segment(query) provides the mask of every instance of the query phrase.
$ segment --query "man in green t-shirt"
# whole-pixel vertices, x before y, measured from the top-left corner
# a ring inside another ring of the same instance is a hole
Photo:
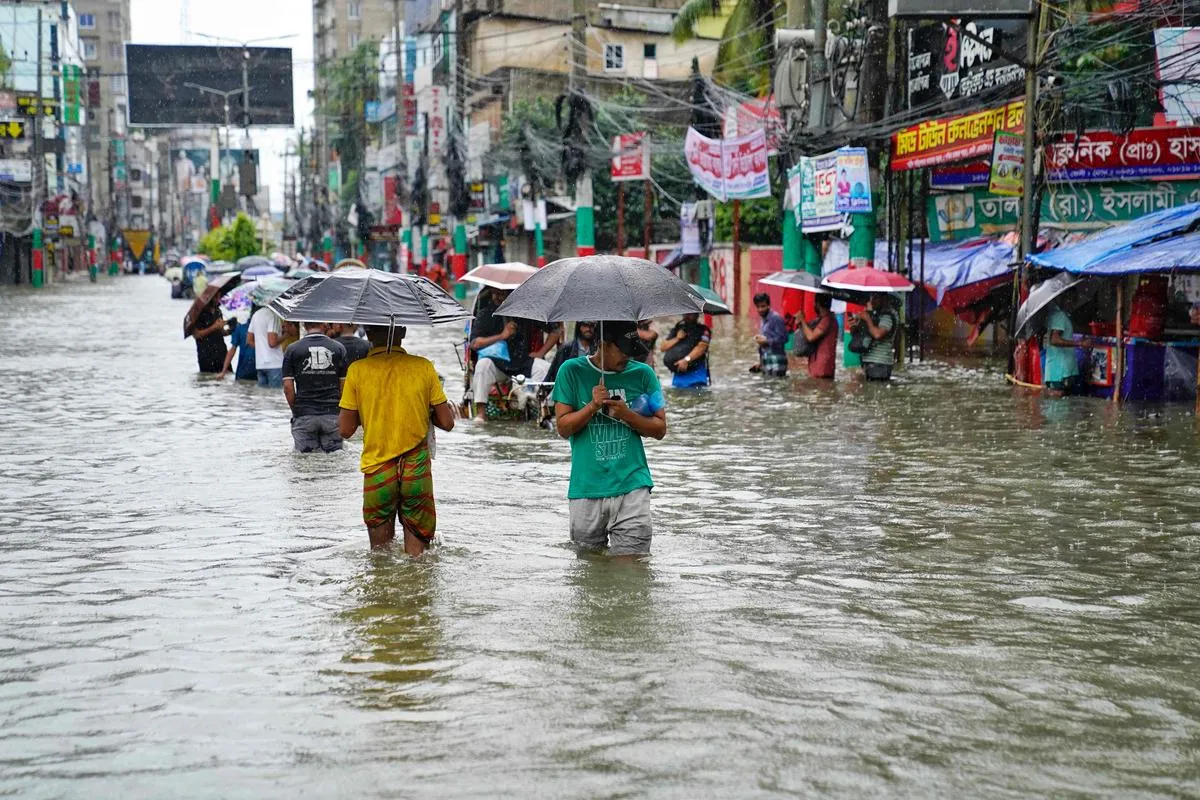
[[[561,366],[553,389],[558,433],[570,440],[572,465],[569,489],[570,536],[579,548],[627,557],[648,554],[651,542],[650,493],[653,485],[641,438],[663,439],[667,430],[664,398],[654,369],[633,359],[643,347],[635,322],[600,322],[600,344],[592,355],[571,359]]]

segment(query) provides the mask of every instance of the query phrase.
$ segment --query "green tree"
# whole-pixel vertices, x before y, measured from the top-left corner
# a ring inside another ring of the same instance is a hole
[[[214,260],[235,261],[245,256],[261,254],[261,246],[253,220],[244,213],[239,213],[231,226],[220,226],[209,231],[201,240],[197,248],[197,252],[208,256]]]
[[[323,67],[321,71],[321,81],[325,88],[322,103],[321,113],[333,121],[329,143],[338,154],[347,185],[352,174],[360,174],[364,164],[366,147],[371,133],[365,115],[366,102],[378,100],[378,79],[377,66],[379,54],[378,41],[370,40],[361,43],[348,55]],[[356,196],[342,192],[342,207],[345,212]]]
[[[12,64],[12,60],[5,48],[0,43],[0,86],[11,87],[12,83],[12,77],[11,72]]]
[[[771,70],[774,59],[774,36],[776,25],[782,22],[784,5],[776,0],[687,0],[678,11],[672,33],[676,42],[683,42],[697,37],[696,25],[703,19],[721,17],[724,8],[731,8],[718,48],[713,78],[726,86],[756,96],[764,96],[771,91]]]

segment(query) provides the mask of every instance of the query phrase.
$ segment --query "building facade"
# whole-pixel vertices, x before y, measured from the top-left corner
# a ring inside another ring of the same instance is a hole
[[[121,226],[129,225],[132,210],[128,170],[124,154],[127,120],[128,93],[126,84],[124,44],[131,38],[130,0],[73,0],[78,20],[79,39],[88,79],[89,119],[86,134],[88,151],[94,178],[91,183],[93,213],[102,220],[114,220]]]

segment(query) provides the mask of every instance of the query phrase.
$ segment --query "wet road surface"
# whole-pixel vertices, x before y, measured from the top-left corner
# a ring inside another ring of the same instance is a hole
[[[194,346],[179,337],[185,304],[170,300],[164,280],[146,276],[28,291],[0,287],[0,431],[0,794],[27,797],[486,797],[1061,796],[1156,797],[1200,795],[1200,605],[1200,446],[1188,409],[1122,409],[1086,400],[1055,402],[1014,394],[986,366],[918,365],[891,386],[815,385],[750,377],[748,338],[717,337],[716,387],[705,395],[669,395],[670,436],[647,447],[656,481],[654,557],[643,567],[579,558],[565,545],[567,444],[533,427],[465,425],[441,436],[435,464],[442,544],[422,562],[368,551],[361,526],[357,442],[335,456],[293,455],[282,396],[196,376]],[[450,331],[411,331],[409,350],[434,358],[456,400],[460,381]]]

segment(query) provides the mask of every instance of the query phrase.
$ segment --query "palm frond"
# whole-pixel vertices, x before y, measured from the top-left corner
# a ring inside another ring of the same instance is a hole
[[[687,0],[684,4],[679,8],[672,31],[672,37],[678,44],[697,37],[695,26],[703,19],[721,16],[721,0]]]

